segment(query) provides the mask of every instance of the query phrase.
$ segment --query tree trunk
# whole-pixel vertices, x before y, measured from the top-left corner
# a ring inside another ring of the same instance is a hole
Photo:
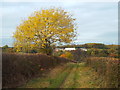
[[[52,55],[52,48],[50,44],[50,41],[47,39],[45,39],[47,43],[46,42],[45,49],[47,55]]]

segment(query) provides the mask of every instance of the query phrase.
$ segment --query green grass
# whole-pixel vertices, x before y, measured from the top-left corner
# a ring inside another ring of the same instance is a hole
[[[50,79],[50,86],[47,88],[56,88],[60,87],[60,86],[64,81],[69,74],[71,69],[72,69],[72,67],[68,67],[65,71],[60,74],[55,78],[54,79]]]
[[[35,79],[34,79],[30,81],[26,84],[23,86],[21,87],[24,88],[97,88],[101,87],[98,85],[103,82],[101,82],[102,80],[98,78],[98,76],[94,70],[89,67],[86,67],[84,63],[80,63],[76,64],[72,63],[68,63],[67,65],[59,66],[55,68],[49,73],[44,77],[39,78]]]
[[[69,64],[68,65],[55,68],[50,74],[45,77],[34,79],[30,81],[25,85],[20,88],[37,88],[35,87],[40,88],[56,88],[60,86],[64,81],[66,77],[67,76],[69,76],[67,75],[71,72],[70,71],[73,67],[73,65]]]

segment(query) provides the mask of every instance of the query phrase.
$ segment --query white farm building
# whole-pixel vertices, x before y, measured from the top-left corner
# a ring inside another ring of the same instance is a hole
[[[79,49],[77,48],[56,48],[55,51],[73,51]],[[87,51],[87,49],[85,48],[78,48],[81,49],[83,51]]]
[[[75,48],[65,48],[65,51],[69,51],[76,50]]]

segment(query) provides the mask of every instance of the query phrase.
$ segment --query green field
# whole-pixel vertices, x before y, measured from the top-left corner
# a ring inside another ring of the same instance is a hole
[[[102,85],[102,80],[99,78],[98,77],[97,73],[91,68],[86,66],[85,63],[70,63],[62,65],[61,65],[55,68],[51,71],[43,76],[44,77],[36,78],[34,79],[29,81],[29,82],[19,88],[100,88],[101,83]]]

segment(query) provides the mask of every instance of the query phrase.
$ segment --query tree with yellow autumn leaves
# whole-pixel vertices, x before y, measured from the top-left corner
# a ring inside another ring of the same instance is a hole
[[[35,11],[32,15],[28,17],[28,19],[23,21],[17,28],[16,32],[14,33],[14,37],[16,40],[14,44],[14,46],[18,52],[23,50],[27,50],[28,51],[34,49],[41,49],[45,50],[45,53],[49,55],[51,54],[51,52],[52,46],[60,42],[61,43],[69,43],[73,41],[75,36],[75,28],[76,30],[75,24],[75,20],[69,13],[64,10],[60,8],[49,8],[51,9],[46,9],[39,11]]]

